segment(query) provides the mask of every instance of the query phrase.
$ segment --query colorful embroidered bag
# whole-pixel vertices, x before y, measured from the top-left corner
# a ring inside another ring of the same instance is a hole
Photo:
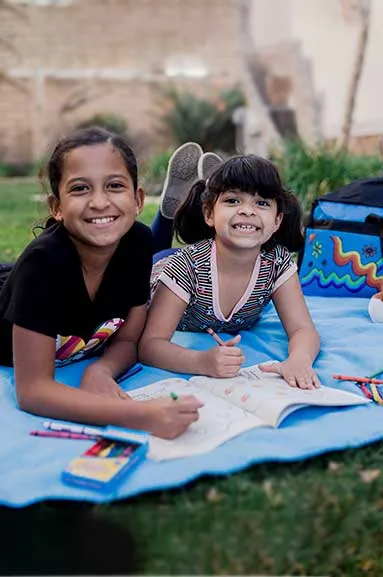
[[[370,297],[378,291],[383,290],[383,178],[370,178],[356,181],[317,199],[313,204],[305,234],[305,246],[299,257],[299,275],[303,291],[305,295]]]

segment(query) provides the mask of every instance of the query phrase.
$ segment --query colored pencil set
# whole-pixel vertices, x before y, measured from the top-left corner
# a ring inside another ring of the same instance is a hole
[[[136,447],[130,444],[126,444],[125,442],[114,441],[107,439],[101,438],[84,453],[84,456],[98,457],[105,458],[128,458],[132,454]]]
[[[368,377],[363,377],[346,375],[336,374],[332,378],[343,381],[348,381],[352,382],[358,386],[366,398],[370,399],[380,405],[383,405],[383,395],[377,385],[383,385],[383,380],[374,378],[383,372],[382,370]]]
[[[63,472],[61,478],[65,483],[80,487],[105,491],[110,491],[123,477],[130,473],[139,465],[145,461],[148,449],[149,434],[145,432],[110,426],[104,427],[95,427],[86,425],[45,421],[43,424],[44,430],[34,430],[29,433],[33,436],[48,438],[96,441],[78,457],[74,458],[67,466]]]
[[[108,438],[101,438],[81,455],[73,459],[64,470],[62,474],[62,479],[65,483],[82,487],[105,491],[110,491],[121,479],[124,476],[131,473],[137,466],[145,461],[148,448],[148,435],[142,435],[141,443],[137,438],[137,432],[132,431],[133,436],[131,441],[127,440],[127,430],[122,430],[119,438],[119,432],[116,428],[114,433]]]

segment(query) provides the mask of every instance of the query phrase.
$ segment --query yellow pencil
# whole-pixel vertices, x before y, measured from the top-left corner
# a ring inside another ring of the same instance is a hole
[[[373,400],[380,405],[383,405],[383,400],[379,393],[377,388],[375,384],[371,382],[370,386],[373,397]]]
[[[115,443],[111,443],[97,454],[97,457],[106,457],[108,456],[115,445]]]

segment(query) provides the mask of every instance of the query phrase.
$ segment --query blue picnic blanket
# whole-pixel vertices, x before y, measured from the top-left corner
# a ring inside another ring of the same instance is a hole
[[[93,502],[108,502],[155,490],[178,487],[202,475],[222,475],[238,471],[253,464],[268,461],[290,461],[299,460],[325,452],[364,445],[383,438],[383,408],[373,404],[341,409],[305,408],[288,417],[279,429],[257,428],[242,434],[207,454],[161,462],[147,461],[123,480],[113,492],[104,494],[92,490],[65,486],[61,480],[61,473],[71,459],[83,452],[93,441],[85,441],[41,438],[29,436],[30,430],[40,428],[45,419],[22,412],[17,407],[12,369],[0,367],[0,430],[1,434],[0,453],[1,470],[0,483],[0,504],[18,507],[49,499],[87,500]],[[307,297],[307,302],[321,338],[321,351],[315,366],[323,383],[358,393],[358,388],[352,384],[332,380],[332,373],[370,375],[383,368],[382,347],[383,325],[371,323],[367,311],[368,299]],[[252,331],[243,331],[241,346],[246,357],[246,366],[270,359],[282,360],[287,355],[287,339],[274,308],[270,304],[262,319]],[[142,386],[175,375],[162,370],[145,367],[143,371],[123,382],[122,386],[127,390]],[[201,350],[212,346],[211,337],[206,334],[176,333],[174,340],[179,344]],[[87,361],[57,369],[57,379],[70,385],[77,387]]]

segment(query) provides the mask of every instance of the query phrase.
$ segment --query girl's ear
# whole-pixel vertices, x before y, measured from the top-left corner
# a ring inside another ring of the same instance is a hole
[[[285,215],[281,212],[277,214],[275,218],[275,222],[273,234],[275,234],[279,229],[281,225],[284,216]]]
[[[59,222],[63,220],[63,218],[60,206],[60,202],[58,198],[52,194],[49,194],[48,199],[48,203],[52,217],[57,221]]]
[[[136,193],[135,192],[136,206],[136,215],[138,216],[142,211],[144,204],[145,195],[144,190],[140,187],[138,187]]]
[[[284,214],[281,211],[276,217],[276,227],[275,231],[277,231],[279,228],[282,222]]]
[[[207,225],[211,227],[214,227],[213,211],[207,205],[203,205],[202,208],[204,219]]]

